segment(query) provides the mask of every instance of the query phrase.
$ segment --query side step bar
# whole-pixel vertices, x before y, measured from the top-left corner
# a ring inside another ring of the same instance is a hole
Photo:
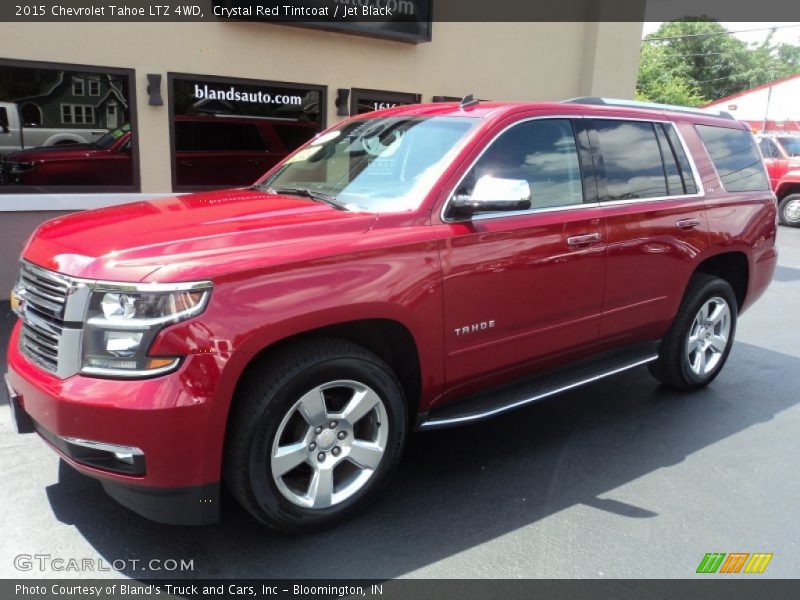
[[[432,410],[425,415],[417,427],[418,430],[430,430],[457,426],[489,418],[565,391],[629,370],[656,360],[658,356],[657,342],[647,342],[580,361],[568,366],[534,378],[518,381],[509,385],[476,394]]]

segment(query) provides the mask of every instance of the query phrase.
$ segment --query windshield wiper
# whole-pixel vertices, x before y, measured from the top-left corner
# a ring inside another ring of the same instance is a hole
[[[293,195],[309,198],[315,200],[324,202],[338,209],[344,210],[343,206],[337,202],[335,196],[331,195],[304,187],[290,188],[271,188],[271,187],[266,190],[269,193]]]

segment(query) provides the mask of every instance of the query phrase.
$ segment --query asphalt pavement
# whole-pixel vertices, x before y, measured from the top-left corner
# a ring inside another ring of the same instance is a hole
[[[124,509],[104,494],[99,484],[64,465],[39,437],[14,433],[5,399],[0,403],[0,465],[2,472],[0,515],[0,577],[138,577],[156,576],[302,578],[691,578],[706,552],[769,552],[774,554],[763,577],[800,577],[800,519],[796,518],[800,489],[800,383],[800,229],[779,228],[779,267],[768,293],[740,320],[736,343],[724,372],[708,389],[690,395],[664,389],[641,368],[547,400],[491,421],[452,430],[413,434],[403,465],[380,501],[355,520],[323,533],[301,536],[279,535],[257,524],[229,497],[223,498],[223,519],[219,525],[199,528],[173,527],[152,523]],[[50,568],[19,571],[14,557],[38,554],[100,566],[140,560],[118,572],[56,571]],[[156,571],[145,565],[151,560],[193,560],[191,572]],[[12,319],[6,303],[0,306],[0,366],[5,365],[5,348]]]

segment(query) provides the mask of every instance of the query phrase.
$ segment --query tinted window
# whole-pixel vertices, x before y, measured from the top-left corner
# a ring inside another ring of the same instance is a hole
[[[528,121],[515,126],[501,135],[484,153],[456,193],[470,195],[478,179],[487,175],[499,178],[527,180],[532,193],[532,209],[583,203],[582,177],[573,127],[571,121],[564,119]]]
[[[776,145],[770,140],[766,138],[761,138],[759,141],[759,146],[762,154],[764,158],[778,158],[779,156],[778,150]]]
[[[9,126],[9,122],[7,113],[7,109],[4,107],[0,107],[0,127],[7,127]]]
[[[697,187],[689,160],[677,133],[673,125],[665,124],[660,125],[666,133],[669,141],[671,150],[676,162],[682,178],[684,189],[686,194],[697,194]]]
[[[768,184],[763,165],[762,158],[755,145],[753,136],[749,131],[743,130],[701,125],[697,125],[696,128],[706,147],[719,174],[722,183],[727,191],[736,192],[768,189]]]
[[[792,157],[796,157],[800,156],[800,137],[781,137],[777,139],[782,145],[787,154]]]
[[[668,196],[663,163],[653,124],[644,122],[608,120],[596,120],[594,123],[605,168],[609,199],[617,200]]]
[[[668,194],[672,196],[677,195],[681,195],[685,193],[684,183],[680,171],[675,153],[668,140],[666,134],[663,124],[655,124],[655,130],[659,145],[667,181]]]
[[[176,151],[265,151],[266,147],[258,129],[255,125],[243,123],[177,121],[176,126]]]

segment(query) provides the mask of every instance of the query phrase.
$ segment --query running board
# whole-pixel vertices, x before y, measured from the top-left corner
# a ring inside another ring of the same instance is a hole
[[[549,373],[476,394],[454,402],[441,408],[435,408],[428,412],[416,429],[420,430],[430,430],[457,426],[489,418],[571,389],[629,370],[656,360],[658,356],[656,342],[648,342],[586,359]]]

